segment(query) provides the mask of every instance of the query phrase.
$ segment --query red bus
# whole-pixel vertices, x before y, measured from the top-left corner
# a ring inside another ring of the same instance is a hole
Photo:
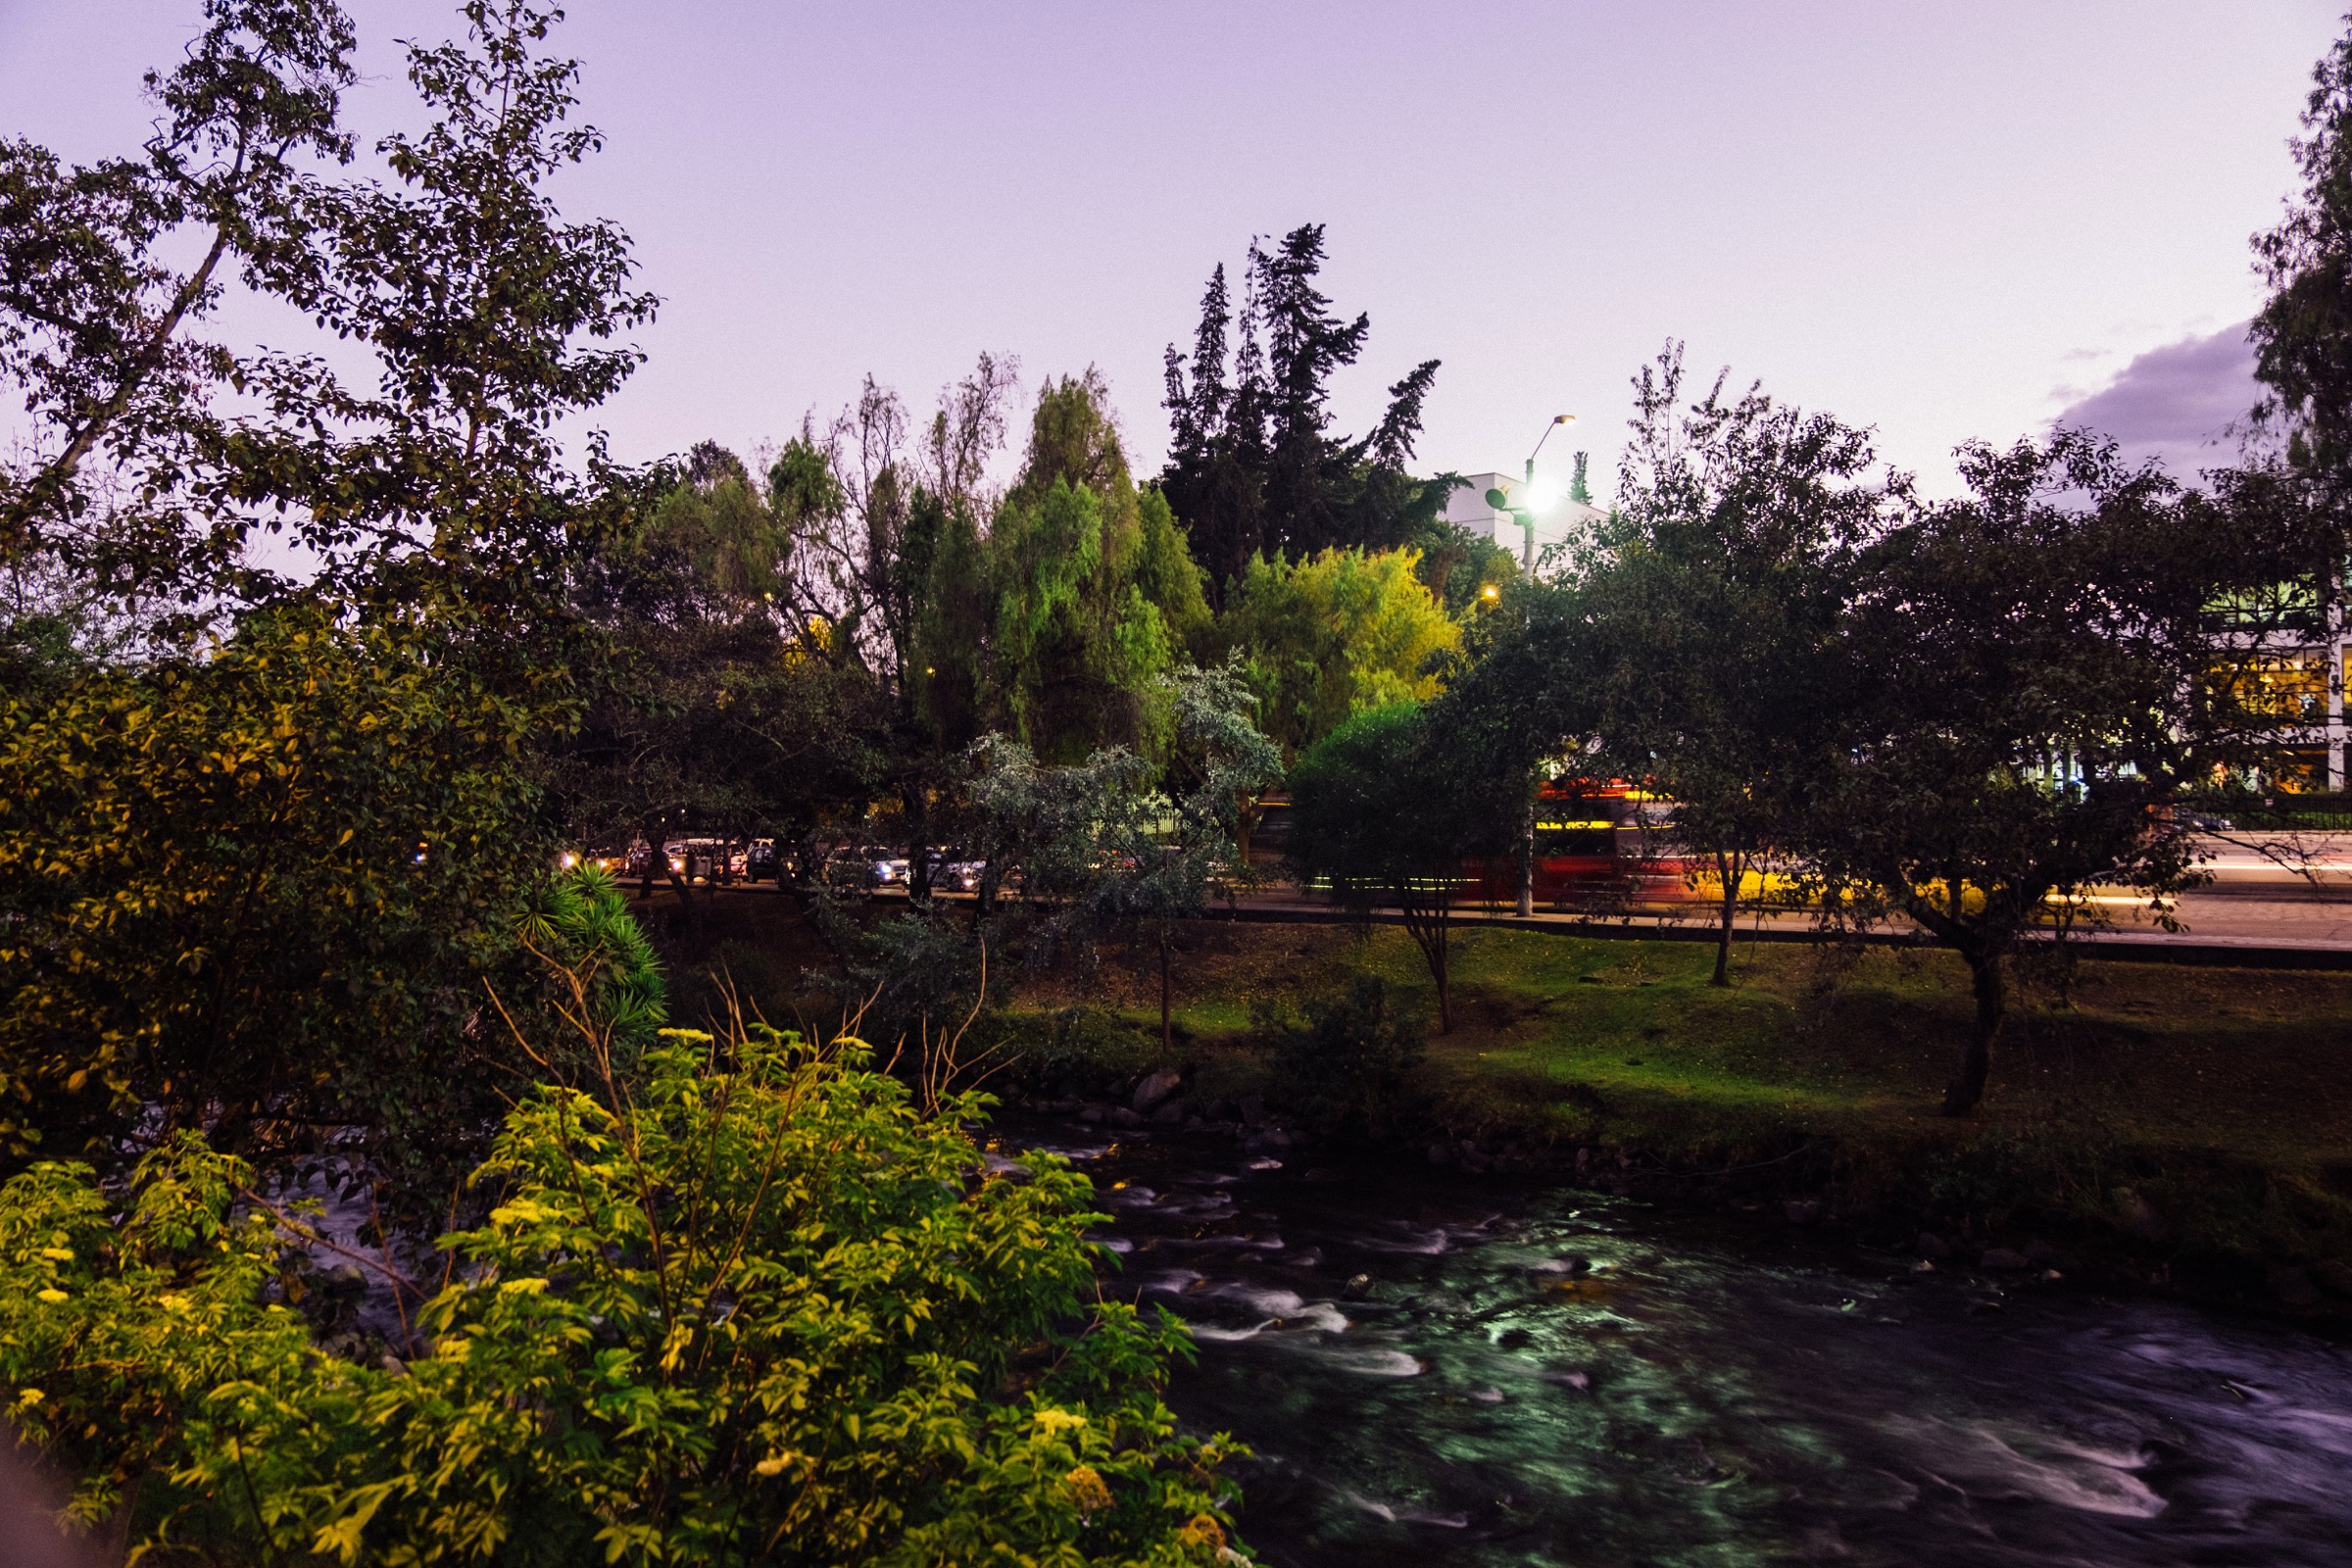
[[[1569,908],[1689,900],[1684,861],[1674,851],[1670,831],[1672,804],[1622,782],[1547,781],[1539,792],[1536,814],[1534,898],[1538,907]],[[1457,902],[1516,906],[1521,879],[1518,855],[1464,858],[1454,892]],[[1289,797],[1277,792],[1253,802],[1247,845],[1250,861],[1271,871],[1281,862],[1288,841]]]

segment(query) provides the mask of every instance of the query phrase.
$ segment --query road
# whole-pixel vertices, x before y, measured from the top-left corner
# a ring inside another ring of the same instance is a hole
[[[2200,840],[2200,868],[2212,879],[2202,888],[2177,899],[2170,930],[2148,909],[2146,897],[2119,888],[2096,891],[2088,900],[2100,927],[2081,934],[2102,956],[2186,961],[2264,963],[2352,968],[2352,833],[2217,837]],[[1454,917],[1467,923],[1573,929],[1610,935],[1653,935],[1697,941],[1712,933],[1712,911],[1692,901],[1642,907],[1624,918],[1544,911],[1523,922],[1506,906],[1459,905]],[[1243,899],[1238,911],[1246,918],[1329,920],[1335,913],[1329,903],[1285,886]],[[1810,935],[1816,922],[1808,911],[1741,914],[1740,939],[1798,940]],[[1908,922],[1893,922],[1877,934],[1895,940],[1910,931]]]

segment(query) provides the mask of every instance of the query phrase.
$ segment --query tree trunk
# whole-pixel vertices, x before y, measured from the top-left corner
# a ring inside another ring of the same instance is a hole
[[[1436,914],[1433,966],[1440,1013],[1441,1034],[1449,1034],[1451,1027],[1449,970],[1449,905],[1441,902]]]
[[[1720,987],[1730,986],[1729,967],[1737,908],[1739,885],[1743,867],[1737,857],[1727,857],[1719,853],[1716,858],[1721,889],[1720,920],[1716,959],[1710,984]]]
[[[1520,918],[1532,918],[1534,911],[1534,891],[1537,791],[1531,784],[1522,825],[1519,863],[1519,880],[1517,913]]]
[[[1171,986],[1170,966],[1171,960],[1169,934],[1163,922],[1159,935],[1161,1038],[1163,1061],[1172,1055]]]
[[[1409,933],[1423,954],[1437,992],[1441,1033],[1450,1033],[1449,934],[1450,893],[1442,887],[1429,905],[1416,904],[1409,890],[1399,890],[1399,906]]]
[[[918,783],[902,788],[902,801],[909,839],[908,852],[907,892],[910,905],[929,900],[932,893],[932,876],[928,841],[928,800]]]
[[[2005,992],[1998,952],[1980,957],[1974,954],[1964,954],[1970,963],[1976,1005],[1975,1027],[1963,1052],[1959,1076],[1948,1086],[1941,1109],[1942,1115],[1958,1117],[1972,1113],[1981,1102],[1988,1076],[1990,1045],[2000,1029],[2005,1012]]]

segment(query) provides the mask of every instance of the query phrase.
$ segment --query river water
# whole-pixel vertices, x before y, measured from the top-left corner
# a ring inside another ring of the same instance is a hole
[[[1172,1382],[1169,1400],[1193,1429],[1229,1431],[1256,1450],[1236,1472],[1247,1491],[1241,1532],[1265,1560],[1289,1568],[1384,1564],[1739,1565],[1768,1563],[1928,1565],[2352,1565],[2352,1348],[2289,1328],[2153,1299],[2105,1299],[2064,1284],[1913,1268],[1911,1260],[1815,1241],[1785,1242],[1619,1200],[1427,1171],[1400,1162],[1312,1173],[1196,1137],[1104,1146],[1092,1128],[1008,1127],[1013,1142],[1064,1152],[1095,1175],[1122,1262],[1117,1291],[1168,1306],[1191,1324],[1200,1356]]]

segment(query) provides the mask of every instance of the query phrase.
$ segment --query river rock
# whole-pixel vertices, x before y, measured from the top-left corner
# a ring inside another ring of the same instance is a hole
[[[2274,1270],[2269,1278],[2272,1290],[2283,1305],[2295,1308],[2306,1308],[2318,1305],[2323,1299],[2323,1294],[2306,1270],[2295,1266]]]
[[[2117,1188],[2112,1194],[2119,1216],[2126,1230],[2141,1240],[2156,1243],[2164,1242],[2169,1236],[2169,1225],[2162,1214],[2143,1197],[2131,1188]]]
[[[1818,1200],[1788,1200],[1783,1202],[1784,1215],[1790,1224],[1809,1224],[1818,1217],[1821,1205]]]
[[[1915,1242],[1915,1250],[1923,1257],[1931,1259],[1944,1259],[1952,1256],[1952,1249],[1941,1237],[1933,1232],[1922,1231]]]
[[[2315,1281],[2334,1297],[2352,1298],[2352,1265],[2337,1259],[2326,1259],[2312,1266],[2310,1272]]]
[[[1171,1099],[1162,1103],[1151,1113],[1151,1120],[1156,1124],[1171,1126],[1181,1126],[1188,1114],[1187,1106],[1181,1099]]]
[[[1263,1098],[1254,1094],[1240,1098],[1239,1110],[1241,1119],[1246,1126],[1255,1129],[1265,1121],[1265,1110]]]
[[[366,1274],[354,1263],[341,1263],[324,1270],[321,1277],[324,1288],[331,1296],[352,1297],[366,1294],[368,1283]]]
[[[1162,1068],[1148,1075],[1137,1085],[1130,1103],[1137,1112],[1150,1112],[1172,1095],[1181,1084],[1181,1075],[1173,1068]]]
[[[1444,1142],[1437,1142],[1430,1145],[1427,1153],[1428,1162],[1434,1166],[1444,1166],[1452,1163],[1454,1156],[1454,1152],[1450,1145]]]
[[[1134,1128],[1144,1125],[1144,1117],[1128,1106],[1112,1106],[1109,1110],[1105,1119],[1112,1125],[1123,1128]]]
[[[2045,1267],[2055,1262],[2058,1256],[2057,1250],[2044,1240],[2036,1239],[2027,1243],[2020,1250],[2030,1263]]]
[[[1111,1107],[1101,1103],[1090,1103],[1079,1111],[1079,1120],[1089,1124],[1099,1124],[1105,1120],[1109,1113]]]
[[[1981,1266],[1988,1270],[2022,1270],[2031,1267],[2031,1260],[2021,1252],[2006,1249],[1995,1248],[1984,1251],[1981,1260]]]

